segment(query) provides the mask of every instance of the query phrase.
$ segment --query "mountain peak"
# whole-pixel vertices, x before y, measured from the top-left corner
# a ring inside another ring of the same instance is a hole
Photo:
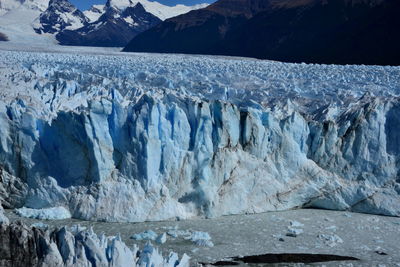
[[[83,26],[88,23],[88,20],[84,14],[72,4],[67,0],[50,0],[48,7],[39,17],[40,25],[39,27],[35,29],[38,33],[56,33],[61,31],[65,29],[77,29]]]

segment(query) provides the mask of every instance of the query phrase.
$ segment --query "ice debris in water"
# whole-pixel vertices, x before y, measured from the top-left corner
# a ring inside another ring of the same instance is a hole
[[[167,239],[167,234],[165,233],[160,234],[155,240],[157,244],[162,244],[166,243]]]
[[[327,246],[332,247],[336,246],[339,243],[343,243],[343,241],[338,235],[334,234],[319,234],[318,237],[320,239],[324,242]]]
[[[290,226],[294,228],[299,228],[304,226],[305,225],[297,221],[290,221]]]
[[[296,237],[304,232],[302,229],[294,228],[289,227],[287,232],[286,235],[286,236],[295,237]]]
[[[211,240],[211,236],[206,232],[197,231],[193,231],[191,235],[190,236],[185,238],[186,239],[190,240],[195,244],[198,246],[211,247],[215,246]]]
[[[304,226],[305,225],[297,221],[290,221],[289,223],[288,230],[286,234],[286,236],[292,237],[296,237],[301,234],[303,233],[303,229],[300,228]]]
[[[138,240],[153,240],[153,241],[157,239],[158,235],[154,231],[150,230],[147,230],[143,232],[138,234],[134,234],[131,238],[131,239]]]
[[[15,210],[15,213],[20,216],[28,218],[31,218],[43,220],[60,220],[72,218],[70,213],[66,208],[62,207],[45,208],[41,209],[33,209],[24,207]]]

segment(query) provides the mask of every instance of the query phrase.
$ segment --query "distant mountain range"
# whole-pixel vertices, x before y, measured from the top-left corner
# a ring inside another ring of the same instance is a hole
[[[94,5],[88,10],[82,12],[67,0],[0,0],[0,31],[9,37],[10,41],[27,42],[35,40],[38,41],[58,43],[64,45],[99,46],[106,46],[123,47],[136,35],[158,24],[164,20],[171,17],[182,14],[191,10],[206,7],[206,4],[192,6],[178,5],[172,7],[163,5],[157,2],[152,2],[145,0],[108,0],[105,5]]]
[[[126,47],[123,51],[206,54],[241,56],[292,62],[324,63],[337,64],[359,64],[400,65],[400,59],[400,17],[398,13],[400,9],[400,0],[220,0],[205,8],[197,10],[169,19],[158,25],[136,36]]]
[[[107,5],[103,14],[94,23],[88,23],[84,26],[75,30],[66,30],[61,32],[57,35],[57,39],[61,44],[68,45],[84,45],[89,46],[120,47],[125,45],[136,35],[162,22],[159,18],[148,12],[144,8],[142,4],[138,3],[132,7],[128,7],[121,11],[111,6]]]

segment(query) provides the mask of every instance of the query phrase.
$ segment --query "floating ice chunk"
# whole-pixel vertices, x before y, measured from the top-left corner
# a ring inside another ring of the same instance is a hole
[[[336,231],[337,230],[337,226],[333,225],[331,226],[329,226],[324,229],[329,230]]]
[[[62,207],[57,207],[41,209],[34,209],[23,207],[24,208],[17,209],[15,210],[16,214],[23,217],[44,220],[60,220],[72,218],[70,213],[66,208]]]
[[[287,231],[286,236],[295,237],[296,237],[304,232],[302,229],[294,228],[289,227],[288,229],[288,233]]]
[[[192,240],[190,241],[201,240],[211,240],[211,236],[208,234],[210,233],[198,231],[194,231],[188,239]]]
[[[317,236],[319,237],[318,238],[324,241],[325,244],[331,247],[333,247],[337,245],[339,243],[343,243],[343,241],[338,235],[334,234],[321,234]]]
[[[213,247],[214,245],[212,241],[211,242],[211,237],[208,232],[194,231],[190,236],[185,238],[186,239],[190,240],[198,246]]]
[[[275,235],[272,235],[272,236],[282,242],[284,242],[285,241],[284,236],[279,234],[277,235],[273,234]]]
[[[49,228],[49,225],[42,222],[39,222],[31,224],[31,227],[40,228],[40,229],[44,229],[44,230]]]
[[[138,240],[153,240],[153,241],[157,239],[158,235],[154,231],[150,230],[147,230],[143,232],[138,234],[134,234],[131,238],[131,239]]]
[[[305,225],[297,221],[290,221],[290,226],[294,228],[304,227],[303,226]]]
[[[164,244],[167,240],[167,234],[165,233],[160,234],[155,240],[157,244]]]

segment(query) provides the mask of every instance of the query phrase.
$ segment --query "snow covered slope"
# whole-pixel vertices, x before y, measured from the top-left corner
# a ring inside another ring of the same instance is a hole
[[[38,21],[38,26],[34,29],[39,33],[58,33],[64,30],[74,30],[82,27],[88,23],[88,20],[84,14],[67,0],[50,0],[47,8],[44,12],[40,14]]]
[[[34,29],[38,22],[38,18],[42,12],[46,9],[49,1],[47,0],[25,0],[22,4],[18,1],[14,1],[14,5],[2,14],[0,12],[0,32],[4,33],[12,43],[38,44],[47,45],[52,45],[56,43],[54,36],[46,34],[41,36],[36,33]]]
[[[20,6],[23,2],[23,0],[4,0],[0,1],[0,16],[11,10],[16,8]]]
[[[88,18],[89,22],[93,22],[97,21],[100,17],[105,11],[105,5],[94,5],[88,10],[83,11],[83,12],[87,18]]]
[[[90,220],[123,221],[142,221],[261,212],[306,206],[400,216],[400,148],[400,78],[400,67],[324,66],[198,56],[127,54],[117,53],[113,56],[53,53],[13,52],[3,51],[0,63],[0,160],[2,185],[13,190],[0,190],[3,204],[8,207],[46,208],[63,206],[69,209],[73,217]]]
[[[199,4],[192,6],[188,6],[180,4],[173,6],[167,6],[155,1],[141,0],[110,0],[110,5],[118,9],[122,10],[130,6],[134,6],[138,3],[141,3],[143,5],[147,12],[149,12],[156,16],[162,20],[177,16],[188,12],[194,10],[206,7],[209,4]]]

